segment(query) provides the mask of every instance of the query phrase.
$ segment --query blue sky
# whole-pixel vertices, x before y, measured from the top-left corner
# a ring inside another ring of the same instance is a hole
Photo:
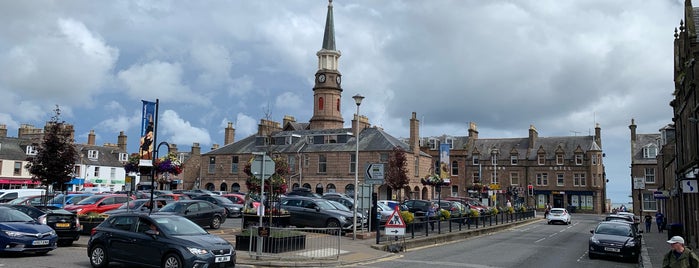
[[[417,1],[334,0],[336,44],[342,55],[339,68],[343,76],[342,114],[348,127],[356,108],[350,96],[364,94],[361,113],[396,137],[408,137],[410,113],[416,112],[422,123],[420,136],[467,135],[468,121],[477,123],[481,138],[526,137],[530,125],[537,127],[540,136],[592,135],[596,123],[601,124],[610,198],[614,203],[630,201],[630,158],[628,125],[634,117],[640,133],[654,133],[671,121],[673,34],[683,15],[683,0],[658,0],[636,3],[620,0],[542,1]],[[90,130],[95,130],[98,144],[115,143],[120,130],[129,136],[129,151],[136,152],[141,100],[160,100],[159,141],[167,141],[186,151],[196,141],[205,153],[214,144],[223,144],[223,129],[233,121],[237,140],[254,133],[261,117],[279,121],[287,114],[307,123],[312,114],[312,86],[317,64],[316,53],[321,47],[328,1],[297,0],[219,1],[27,1],[0,1],[0,113],[0,124],[6,124],[12,137],[21,123],[42,127],[58,104],[63,112],[62,119],[76,126],[76,142],[85,143]]]

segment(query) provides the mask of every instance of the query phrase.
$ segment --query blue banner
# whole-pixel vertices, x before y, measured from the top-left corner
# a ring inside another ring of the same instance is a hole
[[[155,114],[156,106],[156,102],[146,101],[142,100],[143,104],[142,111],[141,134],[139,152],[141,159],[146,160],[152,160],[153,154],[154,138]]]
[[[448,179],[450,177],[450,173],[449,169],[450,165],[449,157],[450,153],[450,144],[443,143],[441,144],[440,145],[440,160],[439,158],[440,163],[440,167],[439,174],[440,178],[444,179]]]

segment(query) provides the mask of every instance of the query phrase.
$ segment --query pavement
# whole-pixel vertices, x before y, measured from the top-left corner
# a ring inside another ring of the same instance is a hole
[[[642,267],[647,268],[662,267],[662,263],[664,255],[670,250],[670,245],[665,241],[669,240],[668,234],[668,230],[663,230],[663,233],[658,232],[657,225],[653,224],[650,232],[645,232],[645,227],[642,222],[639,227],[643,228],[644,232],[642,235],[642,245],[643,243],[642,251]]]

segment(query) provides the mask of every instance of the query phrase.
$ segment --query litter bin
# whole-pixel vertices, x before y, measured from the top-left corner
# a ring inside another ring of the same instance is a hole
[[[669,239],[674,236],[683,236],[683,225],[679,223],[672,223],[667,226],[668,235],[668,239]]]

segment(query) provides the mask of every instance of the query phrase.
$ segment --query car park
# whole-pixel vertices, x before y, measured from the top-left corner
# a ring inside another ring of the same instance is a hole
[[[33,195],[41,195],[46,193],[46,189],[3,189],[1,190],[0,191],[0,203],[5,203],[18,198]]]
[[[80,201],[93,195],[92,193],[82,193],[78,194],[76,193],[72,193],[70,194],[59,194],[55,196],[47,202],[46,206],[52,206],[58,208],[62,208],[66,205],[71,205],[76,203]]]
[[[377,202],[377,211],[380,215],[380,221],[379,219],[380,224],[384,224],[388,221],[389,217],[393,214],[394,210],[395,209],[393,209],[387,205],[381,202]]]
[[[151,212],[150,199],[137,199],[123,204],[118,208],[104,212],[104,214],[111,215],[128,212]],[[169,203],[175,202],[172,200],[157,198],[152,201],[157,205],[153,209],[154,212],[157,211]]]
[[[236,253],[232,244],[220,237],[209,233],[193,222],[183,217],[175,215],[132,213],[125,213],[112,216],[94,229],[87,246],[87,252],[91,265],[96,268],[107,267],[110,262],[119,262],[131,266],[170,267],[235,267],[236,259]]]
[[[237,204],[234,203],[227,198],[217,195],[201,195],[193,198],[195,200],[203,200],[208,201],[218,206],[225,208],[227,217],[242,217],[243,205]]]
[[[225,208],[216,205],[210,202],[203,200],[181,200],[168,204],[155,213],[153,214],[172,215],[177,215],[182,216],[201,226],[208,226],[213,229],[218,229],[225,220],[226,216]]]
[[[291,191],[286,194],[286,196],[301,196],[315,198],[322,198],[322,196],[318,194],[311,191],[310,189],[301,187],[299,188],[295,188]]]
[[[602,221],[591,231],[592,235],[589,240],[588,257],[592,259],[602,256],[606,256],[614,258],[620,258],[632,262],[637,262],[640,255],[641,247],[641,234],[632,223],[617,221]]]
[[[423,200],[414,199],[416,200],[408,200],[402,203],[404,205],[408,208],[408,211],[414,213],[416,218],[417,217],[423,217],[425,216],[427,212],[429,207],[434,205],[435,204],[431,201]]]
[[[547,217],[547,223],[550,224],[558,223],[559,222],[565,224],[570,224],[571,222],[571,218],[570,213],[566,210],[568,209],[560,208],[552,208],[549,213]]]
[[[37,207],[26,205],[20,205],[4,204],[3,206],[9,207],[19,211],[27,215],[39,223],[48,225],[50,227],[55,231],[58,237],[57,245],[62,246],[68,246],[72,245],[74,241],[78,241],[80,237],[81,226],[77,215],[61,209],[53,209],[50,207]]]
[[[45,194],[41,195],[33,195],[21,197],[15,199],[8,202],[6,203],[11,204],[21,205],[40,206],[45,206],[48,202],[48,201],[54,197],[53,194]]]
[[[102,213],[114,209],[118,208],[129,200],[134,198],[123,194],[97,194],[84,199],[77,203],[72,205],[66,205],[64,209],[68,211],[73,212],[77,214],[87,214],[92,212],[97,213]]]
[[[314,227],[339,228],[343,230],[349,230],[353,229],[353,225],[354,216],[353,212],[338,209],[327,200],[320,198],[314,198],[299,196],[288,196],[281,199],[280,207],[290,212],[289,224],[298,227]],[[366,220],[362,217],[358,217],[358,227],[366,224]]]
[[[0,206],[0,252],[33,252],[40,255],[47,254],[48,252],[57,248],[58,237],[56,233],[52,228],[45,224],[39,223],[24,213],[9,207]]]

